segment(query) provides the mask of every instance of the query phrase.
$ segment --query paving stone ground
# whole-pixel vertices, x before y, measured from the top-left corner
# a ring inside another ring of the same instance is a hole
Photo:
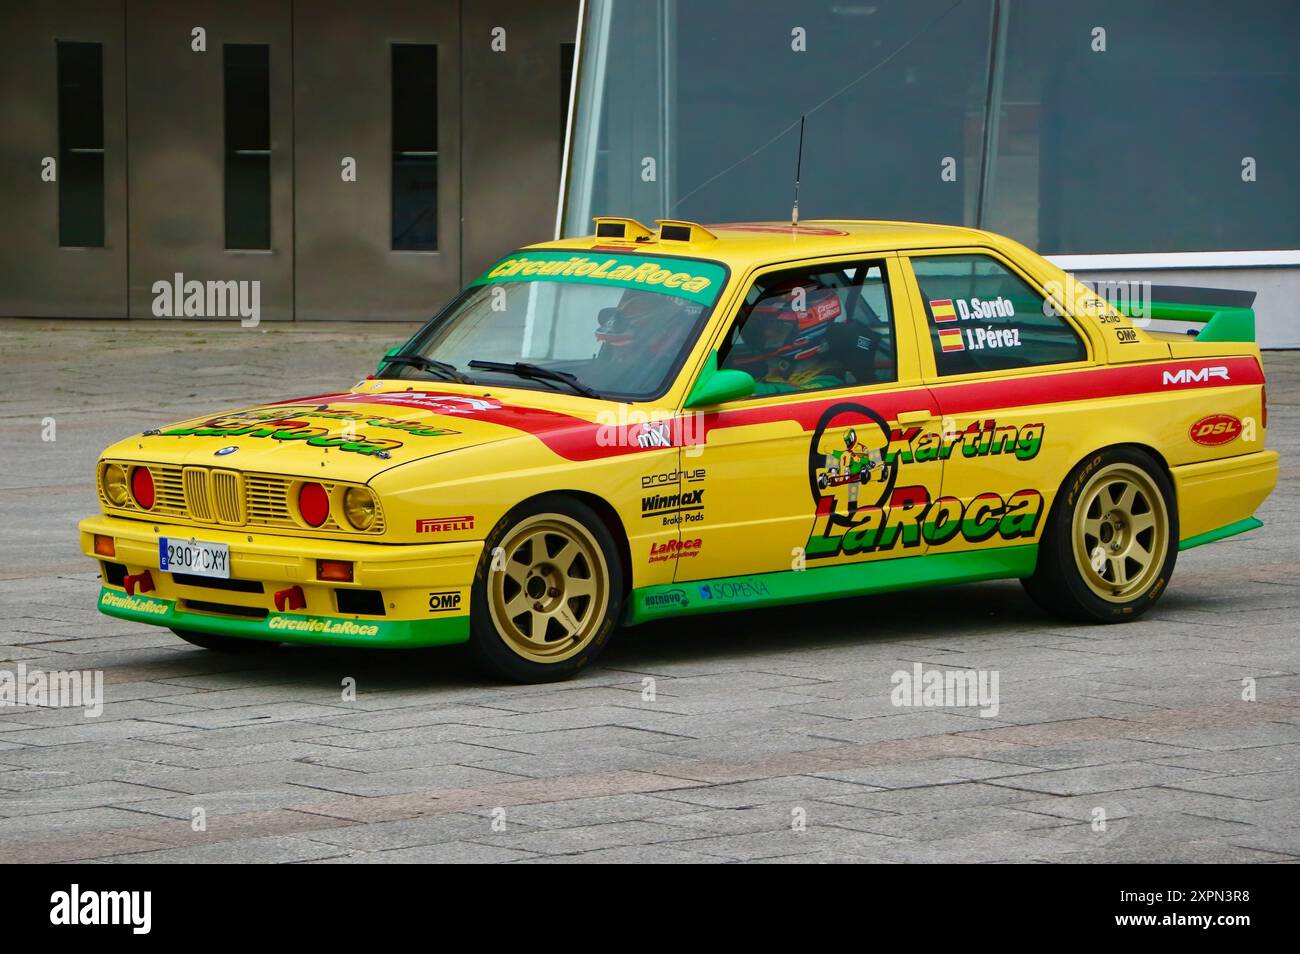
[[[0,322],[0,535],[0,669],[103,670],[106,702],[98,719],[74,709],[0,707],[0,862],[630,862],[821,861],[1270,862],[1300,859],[1300,517],[1300,353],[1268,353],[1270,445],[1284,453],[1281,485],[1262,510],[1265,529],[1181,555],[1172,585],[1155,611],[1131,626],[1070,626],[1039,614],[1012,581],[645,626],[619,634],[600,664],[572,683],[537,688],[492,685],[452,650],[390,653],[292,647],[253,659],[224,657],[189,647],[164,630],[112,620],[96,613],[97,574],[76,548],[75,520],[96,509],[92,466],[103,445],[126,434],[201,412],[350,385],[411,328],[393,325],[216,326],[205,323]],[[998,670],[1002,702],[994,718],[970,708],[894,708],[891,675],[913,667]],[[357,701],[342,700],[343,678],[357,679]],[[1242,701],[1244,679],[1255,679],[1256,701]],[[192,830],[200,808],[207,830]]]

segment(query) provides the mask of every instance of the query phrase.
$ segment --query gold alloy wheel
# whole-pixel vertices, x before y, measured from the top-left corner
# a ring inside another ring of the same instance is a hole
[[[560,662],[577,654],[591,642],[602,623],[609,600],[609,573],[603,552],[591,532],[581,523],[563,514],[549,513],[528,517],[507,533],[492,561],[487,584],[492,622],[508,647],[529,661],[546,664]]]
[[[1112,464],[1092,476],[1079,496],[1073,519],[1072,538],[1074,557],[1083,579],[1094,593],[1110,602],[1126,602],[1144,593],[1163,566],[1169,542],[1169,517],[1164,497],[1151,477],[1140,468],[1127,464]]]

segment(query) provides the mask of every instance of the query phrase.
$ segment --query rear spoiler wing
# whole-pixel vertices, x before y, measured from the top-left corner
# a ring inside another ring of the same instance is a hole
[[[1151,285],[1149,301],[1137,301],[1130,297],[1134,282],[1096,282],[1095,291],[1129,318],[1184,322],[1202,325],[1199,329],[1188,329],[1186,334],[1193,335],[1198,342],[1255,342],[1254,291],[1167,285]]]

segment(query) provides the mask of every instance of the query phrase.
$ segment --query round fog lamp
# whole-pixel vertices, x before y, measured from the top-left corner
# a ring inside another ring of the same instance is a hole
[[[328,495],[323,486],[317,483],[305,483],[300,488],[298,498],[299,511],[302,518],[309,526],[320,527],[325,523],[329,515],[330,504]]]
[[[130,480],[132,495],[139,506],[146,510],[151,510],[155,503],[155,487],[151,472],[147,467],[139,466],[132,468]]]
[[[372,491],[364,487],[350,487],[345,492],[343,500],[343,509],[348,522],[355,528],[359,530],[366,530],[374,523],[376,512],[376,500]]]
[[[117,464],[108,464],[104,470],[102,479],[104,494],[110,504],[116,507],[124,507],[128,505],[128,491],[127,476],[125,468]]]

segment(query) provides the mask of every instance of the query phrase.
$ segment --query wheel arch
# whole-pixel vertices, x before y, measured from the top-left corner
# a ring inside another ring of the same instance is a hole
[[[616,545],[624,582],[624,596],[630,591],[632,582],[632,564],[628,536],[623,523],[616,510],[605,498],[591,492],[571,489],[555,489],[534,494],[521,500],[510,508],[510,513],[522,506],[547,497],[561,496],[570,498],[582,503],[591,509],[610,533]]]
[[[1177,508],[1176,485],[1168,461],[1162,453],[1151,445],[1138,441],[1117,441],[1096,446],[1072,462],[1064,474],[1055,494],[1049,514],[1049,519],[1055,514],[1057,505],[1066,489],[1067,482],[1072,474],[1090,457],[1110,450],[1127,448],[1143,452],[1154,460],[1168,480],[1175,496],[1170,505]]]

